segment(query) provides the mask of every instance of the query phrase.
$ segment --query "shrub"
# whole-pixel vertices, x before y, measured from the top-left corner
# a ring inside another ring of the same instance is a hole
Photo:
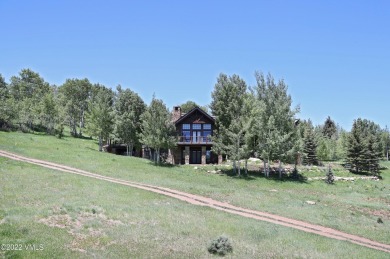
[[[219,236],[218,238],[213,240],[208,247],[208,249],[209,253],[213,254],[217,254],[223,256],[233,251],[233,248],[228,237],[223,236]]]
[[[326,175],[327,176],[326,180],[326,183],[331,184],[335,183],[334,182],[334,176],[330,166],[329,165],[328,172]]]
[[[57,137],[60,139],[64,136],[64,128],[63,124],[58,124],[55,130],[56,132]]]

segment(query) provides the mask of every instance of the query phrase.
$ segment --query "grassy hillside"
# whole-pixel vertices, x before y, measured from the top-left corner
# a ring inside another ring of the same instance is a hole
[[[82,257],[86,256],[109,257],[209,257],[206,247],[210,240],[224,233],[233,239],[234,257],[350,257],[358,251],[359,257],[386,258],[386,254],[344,242],[332,240],[270,224],[242,218],[205,208],[195,206],[144,191],[65,174],[31,165],[0,158],[0,237],[1,243],[44,244],[44,251],[0,251],[1,255],[16,255],[42,257]],[[359,181],[344,183],[339,182],[331,186],[319,181],[309,182],[296,182],[268,180],[254,175],[246,179],[223,175],[209,174],[203,170],[194,170],[191,166],[157,167],[146,160],[97,152],[96,141],[69,138],[59,139],[50,136],[0,132],[0,149],[24,155],[69,165],[112,177],[154,184],[203,195],[244,207],[271,212],[327,226],[389,244],[390,236],[390,170],[382,171],[383,181]],[[305,200],[316,201],[317,205],[306,205]],[[383,220],[383,224],[377,223],[378,216]]]

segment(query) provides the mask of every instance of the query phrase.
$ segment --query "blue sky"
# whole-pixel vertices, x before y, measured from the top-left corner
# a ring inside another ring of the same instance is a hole
[[[94,83],[98,82],[113,88],[120,84],[137,92],[149,104],[153,93],[170,107],[191,100],[203,105],[210,103],[213,88],[219,73],[237,74],[244,78],[249,85],[255,85],[254,74],[256,70],[271,74],[277,79],[284,77],[295,105],[300,105],[301,111],[299,117],[312,120],[315,124],[323,123],[328,115],[349,131],[355,118],[361,117],[372,120],[384,127],[390,124],[389,106],[390,94],[390,1],[198,1],[74,1],[22,1],[0,0],[0,72],[7,80],[24,68],[31,68],[52,84],[60,85],[68,78],[87,78]]]

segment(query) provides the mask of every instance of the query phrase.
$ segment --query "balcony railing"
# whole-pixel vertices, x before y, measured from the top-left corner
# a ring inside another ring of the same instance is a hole
[[[179,136],[178,139],[178,143],[181,144],[212,144],[212,141],[210,136]]]

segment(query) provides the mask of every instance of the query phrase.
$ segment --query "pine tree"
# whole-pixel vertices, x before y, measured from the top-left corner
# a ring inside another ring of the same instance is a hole
[[[358,174],[363,164],[362,159],[364,157],[363,150],[363,145],[362,134],[359,126],[358,121],[354,121],[352,129],[349,135],[348,134],[347,145],[347,161]]]
[[[322,131],[323,135],[329,139],[335,136],[337,132],[337,128],[335,122],[328,116],[323,126]]]
[[[367,136],[365,140],[364,151],[363,151],[365,156],[364,157],[363,170],[367,171],[375,175],[377,175],[379,171],[379,162],[382,154],[381,153],[381,148],[379,147],[380,143],[380,140],[377,135],[371,134]]]
[[[317,146],[315,142],[314,136],[313,129],[312,125],[309,123],[305,130],[304,137],[304,148],[303,153],[304,151],[303,163],[307,165],[318,165],[318,161],[316,153]]]
[[[368,120],[364,120],[360,119],[355,120],[350,134],[348,135],[347,146],[347,157],[346,161],[350,164],[353,170],[358,173],[362,171],[370,172],[376,175],[379,171],[379,161],[382,155],[382,144],[380,140],[380,126]]]

